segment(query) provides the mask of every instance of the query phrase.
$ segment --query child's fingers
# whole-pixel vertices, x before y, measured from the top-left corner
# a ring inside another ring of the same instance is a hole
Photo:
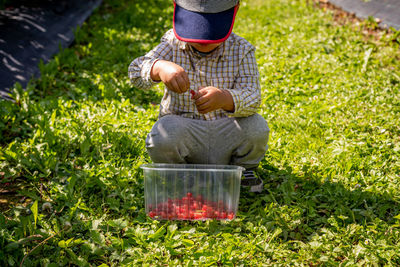
[[[209,101],[210,100],[206,95],[205,97],[206,93],[204,92],[198,92],[195,97],[195,104],[198,106],[203,104]]]
[[[167,83],[165,83],[165,84],[169,90],[173,91],[179,94],[184,92],[187,91],[186,83],[183,78],[179,78],[173,79]]]
[[[210,106],[208,102],[209,101],[205,102],[199,105],[196,105],[197,109],[200,113],[207,113],[209,110]]]
[[[208,91],[199,91],[195,92],[195,93],[192,98],[197,101],[198,99],[204,96],[207,92]]]
[[[190,86],[190,82],[187,74],[185,73],[184,73],[176,78],[179,88],[180,92],[182,93],[186,92],[189,88]]]
[[[183,76],[185,84],[185,88],[188,90],[190,87],[190,81],[188,76],[186,72],[185,71],[185,75]]]
[[[202,89],[206,88],[207,87],[201,86],[199,87],[197,92],[201,93],[205,93],[208,91]]]
[[[178,78],[177,76],[176,83],[177,89],[179,90],[179,94],[180,93],[186,92],[188,88],[185,80],[184,77],[180,76]]]
[[[199,106],[197,106],[197,109],[199,113],[204,114],[211,112],[217,109],[211,104],[213,103],[209,102],[211,101],[207,102]]]
[[[166,84],[169,90],[170,90],[177,93],[181,93],[181,91],[177,81],[175,80],[171,80],[170,82]]]
[[[165,85],[168,89],[168,90],[173,91],[175,91],[171,82],[166,82],[164,83]]]

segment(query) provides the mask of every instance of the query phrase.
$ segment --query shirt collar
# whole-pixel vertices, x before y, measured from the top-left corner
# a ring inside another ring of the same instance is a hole
[[[224,42],[213,51],[213,52],[206,56],[204,57],[210,58],[213,60],[224,59],[226,47],[226,42],[229,40],[227,40]],[[192,49],[188,43],[180,41],[180,45],[179,43],[180,48],[187,51],[197,57],[199,57],[199,55]]]

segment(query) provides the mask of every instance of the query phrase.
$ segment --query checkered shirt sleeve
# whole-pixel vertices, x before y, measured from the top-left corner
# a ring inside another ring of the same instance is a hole
[[[137,58],[131,63],[128,69],[128,73],[131,83],[136,87],[143,89],[147,89],[151,88],[155,84],[160,81],[153,81],[150,76],[152,67],[157,60],[165,60],[172,61],[172,48],[169,40],[171,36],[166,34],[162,37],[161,42],[159,45],[145,55]]]
[[[259,80],[259,74],[257,65],[255,57],[255,49],[252,47],[249,48],[251,49],[243,51],[244,55],[240,62],[237,75],[235,76],[234,85],[231,89],[227,88],[233,97],[235,109],[234,113],[230,116],[241,117],[250,116],[258,111],[261,101],[260,87]]]

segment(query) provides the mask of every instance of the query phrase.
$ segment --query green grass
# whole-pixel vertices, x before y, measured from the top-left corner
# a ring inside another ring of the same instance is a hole
[[[270,148],[261,164],[266,191],[260,195],[242,191],[237,220],[229,222],[161,222],[149,220],[144,211],[143,175],[139,165],[150,161],[144,147],[144,139],[158,115],[158,104],[162,96],[160,88],[145,92],[130,86],[126,71],[130,62],[156,45],[164,32],[171,27],[172,10],[169,1],[150,1],[104,0],[103,4],[77,32],[73,47],[60,51],[49,64],[41,64],[41,78],[31,81],[26,92],[16,84],[12,102],[0,101],[0,187],[18,192],[17,201],[3,208],[0,217],[0,266],[17,266],[23,261],[26,266],[44,266],[71,265],[86,266],[156,265],[186,266],[229,265],[233,266],[306,265],[343,266],[366,265],[400,265],[400,56],[398,32],[379,34],[378,38],[362,35],[362,29],[367,25],[338,25],[333,21],[331,12],[321,10],[304,0],[242,1],[234,31],[256,45],[261,79],[263,100],[260,112],[267,120],[271,129]],[[52,203],[52,212],[42,207],[44,202]]]

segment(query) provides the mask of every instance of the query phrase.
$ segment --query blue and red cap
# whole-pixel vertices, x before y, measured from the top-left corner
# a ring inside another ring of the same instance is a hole
[[[239,6],[239,0],[174,0],[174,8],[173,27],[175,35],[179,40],[186,42],[202,43],[207,44],[223,42],[228,38],[232,31],[236,14]]]

